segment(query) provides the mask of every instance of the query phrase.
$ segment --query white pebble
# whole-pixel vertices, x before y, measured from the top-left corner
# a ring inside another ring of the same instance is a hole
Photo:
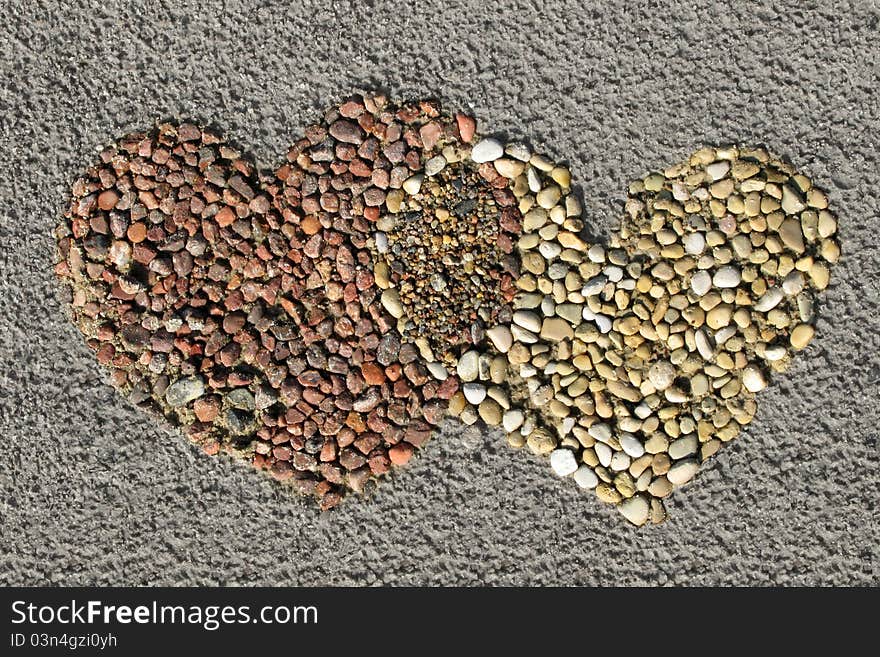
[[[526,344],[534,344],[539,341],[536,334],[516,324],[511,326],[512,335],[516,341]]]
[[[613,455],[612,449],[604,443],[599,442],[594,445],[593,448],[602,466],[606,468],[610,466]]]
[[[665,390],[671,386],[674,380],[676,372],[674,366],[669,362],[665,360],[658,360],[649,368],[648,377],[656,389],[660,391]]]
[[[632,458],[640,458],[645,452],[643,444],[633,435],[628,433],[625,433],[620,436],[620,443],[623,450]]]
[[[513,320],[515,324],[532,332],[540,332],[541,328],[541,320],[537,314],[529,311],[516,311],[513,315]]]
[[[479,374],[479,351],[471,350],[462,355],[459,359],[457,366],[457,374],[462,381],[467,382],[476,380]]]
[[[703,330],[699,330],[695,332],[695,341],[697,350],[702,358],[707,361],[711,361],[714,357],[714,350],[711,345],[707,336]]]
[[[504,153],[503,146],[497,140],[490,138],[482,140],[474,146],[471,152],[471,159],[477,163],[481,163],[493,161],[501,157]]]
[[[443,170],[447,163],[446,159],[441,155],[430,158],[425,164],[424,171],[427,176],[434,176]]]
[[[712,283],[711,277],[707,271],[701,270],[696,273],[691,277],[690,284],[691,289],[695,295],[701,297],[708,293],[711,287]]]
[[[724,177],[730,169],[730,163],[727,161],[716,161],[706,167],[706,172],[713,181],[716,181]]]
[[[801,272],[795,270],[788,274],[783,281],[782,286],[785,294],[792,295],[798,294],[803,290],[805,282],[804,278]]]
[[[487,330],[486,334],[489,338],[497,350],[502,353],[507,353],[511,347],[513,338],[510,328],[503,325],[499,325]]]
[[[377,251],[382,254],[387,253],[389,245],[387,235],[383,232],[377,232],[374,238]]]
[[[741,274],[738,268],[731,266],[722,266],[715,274],[713,278],[713,284],[719,288],[733,288],[739,285],[741,281]]]
[[[682,241],[686,252],[692,255],[697,255],[702,253],[705,247],[705,238],[703,233],[697,232],[689,233],[684,236]]]
[[[542,256],[547,260],[551,260],[560,254],[562,250],[561,245],[556,242],[543,242],[539,245],[538,249]]]
[[[681,485],[686,483],[692,479],[697,473],[699,469],[699,465],[697,461],[692,459],[685,459],[674,463],[666,475],[669,482],[675,485]]]
[[[462,392],[469,403],[473,405],[479,405],[486,398],[487,392],[486,388],[483,384],[471,382],[469,383],[465,383],[462,387]]]
[[[593,438],[603,443],[608,441],[612,436],[612,431],[610,425],[603,423],[596,423],[589,427],[588,432]]]
[[[416,174],[406,179],[403,183],[402,187],[407,193],[412,195],[417,194],[420,190],[424,176],[420,174]]]
[[[592,469],[585,465],[583,465],[578,468],[573,477],[578,486],[583,489],[593,489],[598,485],[599,481],[598,477]]]
[[[768,312],[777,306],[784,297],[784,292],[779,287],[771,287],[766,291],[753,307],[754,310],[760,312]]]
[[[587,257],[591,260],[589,261],[600,265],[605,262],[605,250],[601,244],[594,244],[587,253]]]
[[[746,367],[743,373],[742,380],[743,385],[749,392],[758,392],[764,389],[767,384],[766,380],[760,369],[752,365]]]
[[[588,280],[581,290],[581,294],[586,297],[597,295],[603,290],[607,282],[607,278],[603,275],[600,274]]]
[[[502,419],[502,424],[505,430],[510,433],[518,429],[523,425],[524,419],[524,415],[522,411],[518,409],[512,409],[505,412]]]
[[[646,403],[642,402],[635,407],[634,411],[636,416],[641,419],[644,420],[651,416],[652,412],[651,408]]]
[[[631,463],[631,457],[622,451],[618,451],[613,454],[610,465],[611,470],[618,472],[628,469]]]
[[[441,363],[437,362],[429,362],[426,366],[428,370],[432,375],[436,379],[440,381],[445,381],[448,377],[448,371]]]
[[[540,178],[536,171],[533,167],[529,167],[527,171],[527,179],[530,191],[534,193],[540,192],[542,186]]]
[[[769,346],[765,349],[764,356],[768,361],[774,362],[780,360],[785,357],[787,351],[785,347],[781,345],[775,345],[773,346]]]
[[[644,495],[637,495],[624,500],[617,506],[618,511],[630,522],[636,526],[640,526],[647,522],[649,515],[649,504]]]
[[[550,463],[556,475],[563,477],[569,476],[577,471],[578,467],[577,461],[573,452],[567,449],[557,449],[550,453]]]
[[[609,281],[616,283],[620,281],[623,277],[623,270],[619,267],[614,265],[610,265],[604,268],[603,272]]]
[[[714,337],[716,345],[722,345],[728,340],[736,334],[737,329],[734,325],[729,325],[715,332]]]
[[[602,334],[606,334],[610,332],[612,328],[612,322],[611,318],[600,314],[596,314],[593,319]]]

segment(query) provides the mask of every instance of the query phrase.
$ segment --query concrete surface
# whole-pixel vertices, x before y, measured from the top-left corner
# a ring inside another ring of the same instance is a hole
[[[702,3],[556,0],[373,2],[163,2],[0,0],[0,441],[0,584],[433,584],[877,584],[880,339],[878,228],[878,4],[871,2]],[[194,116],[218,124],[269,165],[317,112],[357,88],[383,88],[397,96],[437,95],[449,106],[473,110],[485,129],[529,140],[536,147],[570,162],[598,231],[613,228],[630,178],[677,160],[704,142],[764,142],[826,186],[839,213],[844,255],[822,304],[817,338],[790,373],[762,395],[758,419],[694,484],[674,494],[669,523],[635,531],[614,510],[553,477],[547,464],[505,447],[500,435],[448,428],[415,463],[366,503],[354,500],[326,515],[242,465],[203,456],[168,427],[159,427],[115,393],[64,313],[53,273],[53,227],[64,204],[67,187],[101,144],[163,116]]]

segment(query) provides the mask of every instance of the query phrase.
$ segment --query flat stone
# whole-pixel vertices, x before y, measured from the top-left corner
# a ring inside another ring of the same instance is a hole
[[[516,311],[513,315],[513,320],[515,324],[533,333],[538,333],[541,329],[542,324],[539,315],[536,313],[528,311]]]
[[[203,395],[205,391],[205,387],[203,379],[198,376],[182,378],[169,385],[165,392],[165,398],[168,405],[175,408],[181,407]]]
[[[494,160],[493,164],[499,175],[510,179],[514,179],[521,175],[525,169],[525,163],[515,159],[502,158]]]
[[[699,463],[693,459],[686,459],[674,463],[666,474],[667,479],[674,485],[682,485],[690,481],[697,473],[699,469]]]
[[[797,214],[805,210],[807,206],[803,202],[796,192],[787,185],[783,186],[781,204],[783,211],[787,214]]]
[[[523,424],[525,417],[523,412],[518,409],[510,409],[504,413],[502,420],[503,428],[508,432],[513,432],[520,428]]]
[[[744,387],[751,392],[758,392],[766,388],[767,382],[762,371],[758,367],[751,365],[746,367],[743,372],[742,381]]]
[[[610,466],[613,455],[612,449],[604,443],[600,442],[594,445],[593,448],[601,465],[606,468]]]
[[[545,209],[550,209],[557,205],[561,197],[561,191],[559,187],[555,185],[551,185],[538,192],[536,196],[536,200],[539,206]]]
[[[605,423],[596,423],[589,427],[588,432],[590,436],[599,441],[604,443],[611,439],[612,435],[612,431],[611,426]]]
[[[657,360],[649,369],[648,378],[658,391],[663,391],[670,387],[675,379],[676,369],[672,364],[664,360]]]
[[[781,239],[786,247],[798,254],[803,253],[804,249],[804,244],[803,235],[801,227],[801,222],[796,219],[786,219],[780,226],[778,230]]]
[[[513,342],[512,332],[508,326],[500,325],[491,328],[485,332],[487,336],[498,351],[502,353],[507,353],[511,347]]]
[[[598,485],[599,481],[598,477],[592,469],[585,465],[581,465],[574,473],[573,478],[578,486],[583,489],[593,489]]]
[[[575,473],[578,469],[578,464],[574,453],[568,449],[557,449],[550,453],[550,463],[556,475],[561,477],[565,477]]]
[[[540,331],[540,338],[557,342],[565,339],[569,339],[573,338],[574,334],[573,328],[569,322],[560,318],[545,318]]]
[[[637,526],[643,525],[648,519],[650,508],[648,500],[645,495],[637,495],[624,500],[617,505],[618,510],[628,521]]]
[[[708,293],[711,288],[712,282],[712,278],[708,272],[704,270],[702,270],[692,274],[690,282],[690,288],[696,296],[701,297]]]
[[[608,281],[607,277],[600,274],[587,281],[581,290],[581,294],[585,297],[594,296],[601,293]]]
[[[724,177],[730,169],[730,163],[725,160],[723,161],[716,161],[706,167],[706,172],[712,181],[717,181]]]
[[[553,451],[556,447],[557,441],[550,433],[543,429],[537,428],[528,435],[527,444],[534,454],[541,456],[546,455]]]
[[[496,426],[500,424],[502,420],[502,409],[498,402],[490,398],[485,398],[479,405],[478,411],[481,418],[488,426]],[[465,384],[469,386],[474,384]]]
[[[472,148],[471,155],[471,159],[477,163],[481,163],[493,161],[501,157],[504,153],[503,146],[496,139],[488,138],[480,141]]]
[[[404,313],[403,307],[400,301],[398,290],[389,288],[383,291],[381,295],[381,303],[391,316],[397,319],[401,318]]]
[[[760,312],[767,312],[773,309],[781,302],[784,297],[784,291],[778,287],[770,287],[753,306],[753,310]]]
[[[677,439],[670,444],[668,449],[668,453],[671,459],[678,460],[696,453],[698,446],[698,439],[694,434]]]
[[[622,450],[632,458],[638,458],[645,454],[645,449],[642,443],[633,435],[628,433],[625,433],[620,436],[619,440]]]
[[[479,375],[479,351],[471,350],[460,356],[456,369],[458,376],[463,382],[468,382],[476,380]]]
[[[446,167],[447,161],[442,155],[438,155],[431,158],[425,163],[424,170],[426,176],[433,176],[441,172]]]
[[[713,278],[713,284],[719,288],[734,288],[738,286],[741,281],[741,274],[738,268],[733,266],[723,266],[717,270]]]
[[[428,362],[426,366],[430,374],[436,379],[440,381],[444,381],[449,377],[448,371],[444,365],[438,362]]]
[[[697,232],[693,232],[685,235],[682,240],[686,253],[693,255],[699,255],[704,251],[706,242],[703,233]]]
[[[486,399],[487,393],[486,386],[480,383],[472,382],[463,384],[462,391],[467,401],[474,406],[479,405]]]
[[[412,195],[416,194],[420,191],[424,176],[419,173],[408,178],[403,182],[402,187],[407,193]]]
[[[714,356],[714,350],[706,334],[702,329],[695,332],[694,338],[697,350],[700,355],[704,360],[709,361],[713,360]]]
[[[795,295],[800,293],[804,289],[805,281],[803,274],[799,271],[796,270],[791,272],[783,279],[782,288],[785,294],[790,295]]]
[[[793,329],[790,336],[790,341],[793,348],[797,350],[801,350],[805,348],[813,337],[815,333],[815,330],[813,326],[806,324],[800,324]]]

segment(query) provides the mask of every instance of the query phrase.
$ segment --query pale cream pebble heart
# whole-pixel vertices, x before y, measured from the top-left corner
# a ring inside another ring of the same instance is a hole
[[[585,243],[580,205],[571,193],[569,171],[533,154],[522,169],[498,168],[510,174],[526,229],[517,244],[523,265],[511,323],[489,328],[489,336],[504,336],[502,349],[491,339],[481,358],[503,353],[509,366],[504,376],[511,405],[501,416],[511,447],[527,446],[537,455],[547,455],[557,476],[572,476],[581,488],[594,489],[601,500],[615,505],[635,525],[665,520],[664,498],[697,475],[701,467],[752,420],[757,406],[756,394],[769,385],[772,372],[782,372],[815,334],[815,296],[829,285],[830,268],[841,255],[835,236],[837,224],[825,194],[791,166],[760,148],[727,147],[700,149],[686,161],[632,183],[619,231],[606,245]],[[466,417],[470,409],[454,397],[453,407]]]

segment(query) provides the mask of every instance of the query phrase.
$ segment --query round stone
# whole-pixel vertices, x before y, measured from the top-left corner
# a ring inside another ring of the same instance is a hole
[[[636,495],[624,500],[617,505],[618,510],[628,521],[637,526],[643,525],[648,519],[650,509],[647,497],[643,495]]]
[[[512,333],[509,327],[501,325],[490,328],[486,333],[487,336],[498,351],[502,353],[507,353],[511,348],[513,341]]]
[[[674,485],[682,485],[688,482],[695,476],[699,469],[699,463],[693,459],[687,459],[675,462],[666,474],[667,479]]]
[[[467,401],[473,405],[480,405],[487,396],[487,390],[485,384],[471,382],[469,383],[465,383],[462,387],[462,391]]]
[[[738,268],[731,266],[724,266],[717,270],[713,278],[713,284],[719,288],[734,288],[738,286],[741,280],[741,274]]]
[[[808,344],[815,334],[815,330],[813,326],[806,324],[800,324],[792,330],[790,337],[790,341],[793,348],[797,350],[803,350]]]
[[[619,441],[624,452],[633,458],[638,458],[645,454],[645,450],[644,446],[633,434],[625,433],[620,436]]]
[[[693,255],[698,255],[702,253],[705,247],[706,241],[703,233],[696,232],[686,234],[682,239],[686,253]]]
[[[501,157],[504,153],[503,146],[497,140],[490,138],[482,140],[473,147],[471,153],[471,159],[477,163],[481,163],[493,161]]]
[[[169,385],[165,392],[165,399],[169,406],[177,408],[181,407],[203,395],[205,391],[204,383],[201,377],[196,376],[180,379]]]
[[[675,367],[667,361],[663,360],[659,360],[650,367],[648,375],[651,382],[657,390],[662,391],[670,387],[674,381],[676,373]]]
[[[503,429],[509,433],[517,430],[523,425],[524,419],[524,413],[518,409],[510,409],[504,413],[502,420]]]
[[[573,452],[567,449],[557,449],[550,453],[550,464],[556,474],[561,477],[566,477],[576,472],[578,468],[577,461]]]
[[[578,486],[583,489],[593,489],[599,484],[599,478],[591,468],[585,465],[581,465],[574,473],[573,478]]]
[[[498,402],[490,398],[485,398],[479,405],[478,411],[481,418],[488,426],[496,426],[500,424],[502,419],[502,410]]]
[[[754,393],[759,392],[765,388],[767,384],[767,382],[763,374],[759,368],[751,364],[750,366],[746,367],[743,373],[742,380],[743,386],[749,391]]]
[[[711,288],[712,282],[712,278],[708,272],[704,270],[701,270],[692,275],[690,283],[691,289],[696,296],[703,297]]]
[[[479,375],[479,351],[471,350],[464,353],[459,359],[456,370],[458,377],[464,382],[468,382],[476,380]]]

